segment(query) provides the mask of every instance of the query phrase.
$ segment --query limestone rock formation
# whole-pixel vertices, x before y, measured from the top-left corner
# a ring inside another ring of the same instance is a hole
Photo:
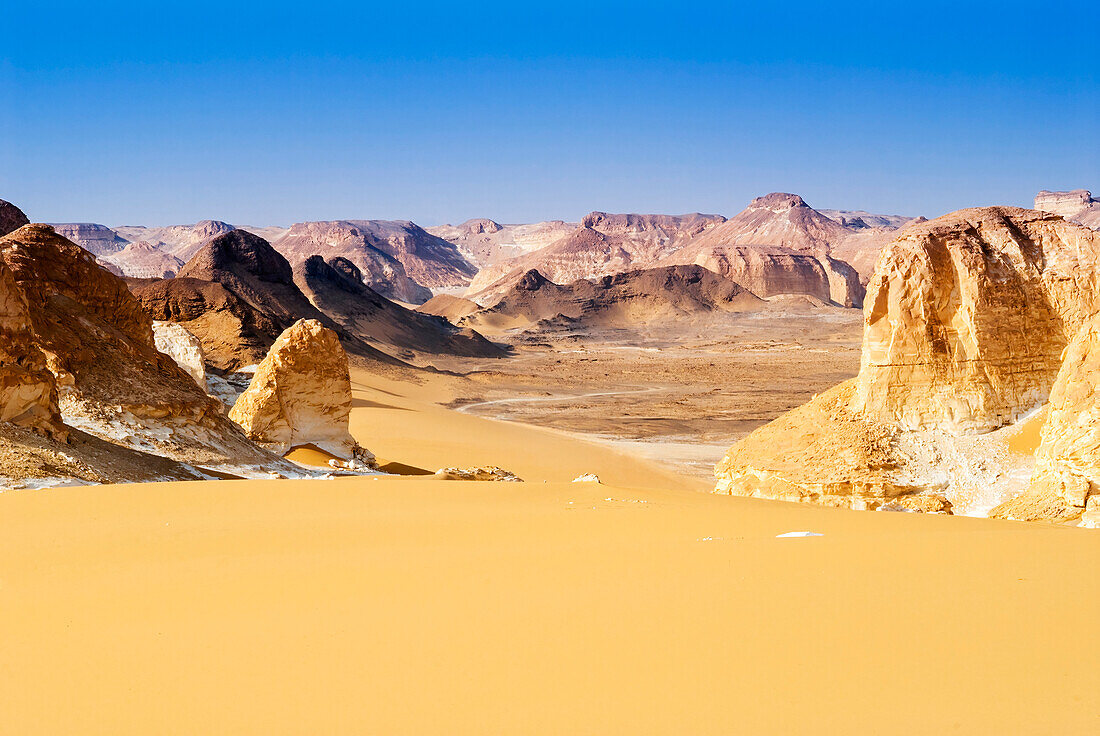
[[[1024,490],[1019,479],[1028,477],[997,448],[997,433],[983,434],[1012,423],[1051,398],[1052,417],[1044,429],[1045,448],[1038,457],[1033,492],[1002,506],[993,513],[1016,518],[1064,517],[1069,503],[1079,516],[1090,492],[1078,479],[1090,478],[1089,453],[1097,444],[1090,390],[1096,379],[1091,349],[1095,327],[1081,328],[1100,308],[1100,235],[1056,215],[1014,208],[995,207],[960,211],[929,222],[909,224],[883,252],[868,289],[860,375],[755,431],[732,448],[716,469],[718,492],[873,508],[914,496],[942,495],[962,512],[981,513]],[[1065,355],[1066,366],[1061,371],[1063,352],[1073,335],[1080,335]]]
[[[453,480],[509,482],[524,482],[520,478],[510,471],[494,466],[483,466],[471,468],[443,468],[436,471],[435,476],[444,480]]]
[[[157,350],[171,357],[195,382],[198,386],[206,390],[206,373],[204,352],[200,340],[178,323],[160,321],[152,322],[155,346]]]
[[[87,250],[97,257],[103,257],[121,251],[128,245],[129,241],[107,226],[94,223],[52,223],[51,225],[59,235]]]
[[[1100,235],[1053,215],[1014,208],[992,208],[960,211],[907,229],[884,251],[868,289],[862,361],[854,410],[909,428],[940,427],[954,432],[985,431],[1007,424],[1046,400],[1061,362],[1061,352],[1083,320],[1100,309]]]
[[[407,309],[385,298],[363,283],[358,268],[345,258],[337,257],[326,263],[322,257],[315,255],[294,267],[295,282],[314,305],[327,316],[355,336],[401,352],[412,351],[435,354],[448,354],[475,357],[502,357],[506,352],[472,329],[456,327],[445,319]]]
[[[350,221],[308,222],[295,224],[272,245],[295,265],[318,253],[327,260],[338,256],[348,259],[363,272],[366,284],[388,298],[419,304],[432,296],[427,287],[449,287],[466,285],[477,269],[465,259],[454,244],[427,232],[415,224],[407,221],[354,220]]]
[[[335,456],[346,459],[374,459],[355,442],[348,430],[352,399],[347,357],[337,334],[315,320],[299,320],[281,334],[257,369],[251,385],[230,410],[229,417],[240,425],[250,438],[282,454],[297,446],[311,444]]]
[[[1035,467],[1027,494],[994,510],[995,516],[1025,520],[1040,520],[1061,521],[1077,517],[1083,513],[1090,498],[1100,497],[1100,316],[1093,318],[1079,330],[1065,352],[1064,359],[1050,394],[1047,418],[1041,430],[1041,442],[1035,457]]]
[[[0,239],[0,255],[27,302],[27,311],[36,341],[57,384],[59,406],[65,423],[117,444],[189,463],[209,464],[279,465],[279,460],[247,440],[223,415],[220,407],[172,359],[156,350],[151,321],[122,280],[100,267],[90,253],[60,236],[48,225],[28,225]]]
[[[1095,199],[1090,191],[1083,189],[1054,192],[1045,190],[1041,191],[1036,195],[1034,205],[1035,209],[1060,215],[1064,217],[1096,230],[1100,229],[1100,200]]]
[[[25,214],[16,206],[4,200],[0,200],[0,238],[29,223],[29,221]]]
[[[31,429],[58,440],[64,440],[67,434],[60,415],[56,383],[46,364],[46,358],[36,343],[27,304],[10,271],[4,263],[0,262],[0,421]]]

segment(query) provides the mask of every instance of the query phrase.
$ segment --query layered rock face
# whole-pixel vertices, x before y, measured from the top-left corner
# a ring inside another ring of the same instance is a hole
[[[1100,239],[1092,232],[1048,214],[1013,208],[967,209],[906,230],[883,252],[868,291],[862,361],[854,410],[909,428],[940,427],[953,432],[986,431],[1006,424],[1045,401],[1059,367],[1062,350],[1084,319],[1100,308],[1097,275]]]
[[[1090,499],[1100,495],[1100,317],[1093,317],[1078,331],[1065,351],[1064,359],[1050,394],[1048,415],[1041,432],[1041,441],[1035,457],[1035,467],[1027,493],[993,510],[993,515],[1004,518],[1057,521],[1075,518],[1083,513]]]
[[[1089,477],[1088,457],[1097,440],[1091,394],[1097,375],[1092,363],[1095,322],[1081,329],[1100,309],[1100,235],[1055,215],[1027,210],[997,207],[960,211],[929,222],[908,226],[883,253],[868,289],[861,371],[855,378],[750,434],[731,449],[716,468],[717,492],[875,508],[914,495],[940,494],[960,508],[980,511],[1022,491],[1017,470],[1004,464],[989,431],[1012,423],[1050,398],[1052,415],[1044,432],[1045,449],[1039,453],[1032,496],[1075,501],[1078,516],[1083,508],[1082,484],[1065,478]],[[1062,361],[1063,351],[1074,334],[1077,339]]]
[[[0,200],[0,238],[29,223],[27,216],[16,206],[4,200]]]
[[[369,454],[360,448],[349,433],[349,421],[352,399],[347,357],[336,334],[315,320],[300,320],[281,334],[258,367],[249,389],[236,402],[230,412],[229,417],[239,424],[250,438],[283,454],[295,446],[312,445],[344,459],[369,459]]]
[[[1071,219],[1092,229],[1096,230],[1100,229],[1100,200],[1095,199],[1090,191],[1082,189],[1077,190],[1054,192],[1043,190],[1036,195],[1034,204],[1035,209],[1060,215],[1067,219]]]
[[[0,239],[0,255],[27,301],[31,327],[58,387],[60,409],[66,424],[121,444],[190,463],[267,463],[278,460],[248,441],[222,414],[220,406],[167,356],[156,350],[151,321],[121,279],[99,267],[90,253],[58,235],[47,225],[28,225]]]
[[[567,285],[557,285],[535,270],[527,272],[511,290],[492,307],[467,316],[460,323],[487,329],[507,329],[526,327],[548,320],[568,321],[572,326],[624,326],[642,324],[655,320],[705,319],[715,314],[758,310],[764,305],[763,301],[739,285],[699,266],[673,266],[620,273],[590,280],[582,279]]]
[[[701,233],[726,221],[722,216],[694,213],[678,216],[646,214],[611,214],[603,212],[592,212],[584,218],[579,227],[546,247],[481,271],[471,283],[465,296],[483,305],[491,305],[511,288],[530,270],[536,270],[556,283],[568,283],[579,279],[594,278],[652,266],[662,257],[682,247]]]
[[[10,271],[4,263],[0,261],[0,421],[28,428],[63,442],[67,434],[60,415],[56,385],[53,374],[47,369],[46,358],[36,343],[27,304]]]
[[[136,278],[174,278],[184,264],[182,260],[145,241],[129,243],[120,251],[104,256],[103,261],[116,267],[124,276]]]
[[[237,229],[228,223],[214,220],[204,220],[193,224],[156,227],[134,226],[121,226],[114,229],[120,236],[131,242],[146,242],[163,251],[172,255],[185,262],[193,256],[201,246],[214,238]]]
[[[87,250],[97,257],[103,257],[123,250],[129,242],[112,229],[102,224],[90,223],[53,223],[52,226],[59,235]]]
[[[358,268],[345,258],[336,258],[326,263],[321,256],[313,256],[294,268],[295,282],[316,307],[351,334],[398,350],[480,357],[501,357],[505,351],[472,330],[457,328],[445,319],[409,310],[384,298],[363,283]]]
[[[414,223],[403,221],[354,220],[350,221],[311,222],[293,224],[287,233],[272,244],[295,265],[317,253],[328,259],[341,256],[352,262],[364,273],[364,282],[386,297],[419,304],[431,297],[429,287],[450,287],[467,285],[477,269],[465,259],[454,244],[427,232]]]

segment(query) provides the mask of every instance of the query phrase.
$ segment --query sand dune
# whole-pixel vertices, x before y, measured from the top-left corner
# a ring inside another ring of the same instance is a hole
[[[1093,569],[1100,543],[1094,532],[1028,524],[904,514],[862,513],[681,491],[640,490],[582,483],[464,483],[433,480],[352,478],[326,481],[237,481],[69,488],[0,494],[2,591],[4,727],[8,733],[194,734],[385,733],[416,734],[546,733],[701,734],[877,733],[1091,733],[1100,705],[1095,669],[1100,643],[1094,622],[1100,591]],[[821,538],[776,538],[790,531],[815,531]]]

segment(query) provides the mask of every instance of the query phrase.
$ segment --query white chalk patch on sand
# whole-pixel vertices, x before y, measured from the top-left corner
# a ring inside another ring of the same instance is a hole
[[[821,533],[806,531],[792,531],[776,535],[776,538],[785,538],[808,537],[818,537],[825,536]]]

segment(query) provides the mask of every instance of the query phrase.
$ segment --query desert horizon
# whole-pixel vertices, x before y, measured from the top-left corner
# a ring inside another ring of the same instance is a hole
[[[0,62],[0,322],[0,732],[18,734],[1052,734],[1100,733],[1100,193],[1100,80],[1092,57],[1098,9],[1085,3],[1048,13],[1027,4],[631,4],[225,4],[59,4],[8,8]]]

